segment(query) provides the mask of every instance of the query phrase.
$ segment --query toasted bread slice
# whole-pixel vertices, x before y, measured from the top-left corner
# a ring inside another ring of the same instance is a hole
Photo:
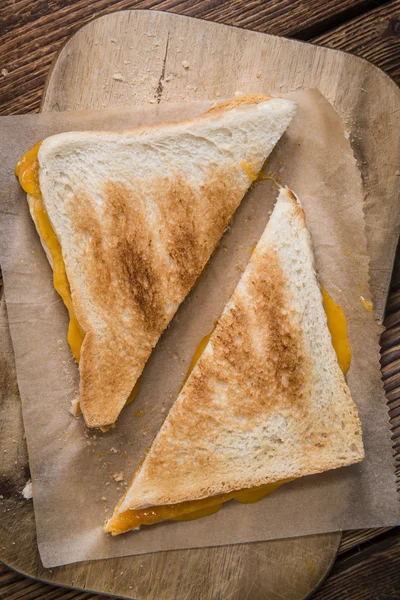
[[[306,226],[305,214],[294,194],[289,189],[282,189],[268,224],[232,297],[224,310],[206,347],[107,526],[106,531],[120,533],[121,517],[137,510],[193,501],[292,479],[356,463],[364,457],[360,421],[332,343],[315,270],[311,238]]]
[[[102,427],[114,423],[137,381],[152,350],[182,301],[195,283],[248,188],[294,115],[295,105],[287,100],[254,95],[241,97],[211,109],[203,115],[186,121],[131,130],[122,133],[106,132],[65,133],[45,139],[38,153],[40,190],[45,209],[60,244],[76,317],[85,335],[80,352],[80,383],[81,407],[88,427]]]

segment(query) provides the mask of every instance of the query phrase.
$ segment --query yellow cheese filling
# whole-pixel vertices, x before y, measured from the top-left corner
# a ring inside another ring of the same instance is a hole
[[[199,500],[189,501],[176,504],[150,507],[145,509],[135,510],[129,510],[113,516],[107,530],[114,535],[120,534],[143,525],[151,525],[165,520],[186,521],[206,517],[219,511],[224,503],[233,499],[242,503],[253,503],[260,500],[277,489],[282,485],[291,480],[287,479],[274,483],[238,491],[222,494]]]
[[[325,288],[321,287],[324,307],[327,317],[328,326],[332,340],[332,344],[336,353],[339,365],[344,375],[346,375],[350,367],[352,355],[351,349],[348,338],[348,330],[346,318],[343,310],[339,304],[334,301]]]
[[[23,189],[30,197],[30,207],[33,214],[38,231],[43,242],[51,256],[53,268],[53,283],[56,290],[61,297],[69,313],[68,342],[75,360],[79,363],[81,348],[84,339],[85,333],[79,323],[75,313],[60,244],[50,221],[43,202],[39,182],[39,169],[38,154],[41,142],[39,142],[20,158],[16,166],[15,173]],[[140,390],[140,378],[136,383],[126,402],[126,405],[133,401]]]
[[[360,296],[360,300],[363,306],[367,312],[373,312],[373,303],[369,300],[365,299],[363,296]]]
[[[84,338],[84,333],[76,317],[72,301],[69,283],[67,277],[60,244],[53,229],[44,206],[40,190],[38,172],[38,153],[41,143],[40,141],[20,159],[16,167],[15,172],[19,179],[21,186],[27,194],[31,197],[30,202],[31,211],[34,213],[35,222],[41,238],[51,256],[53,267],[53,283],[56,290],[59,294],[68,310],[70,319],[68,331],[68,340],[73,356],[79,363],[81,346]]]

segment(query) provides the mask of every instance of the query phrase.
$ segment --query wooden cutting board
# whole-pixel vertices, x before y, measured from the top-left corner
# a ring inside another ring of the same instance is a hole
[[[349,125],[366,182],[367,191],[389,212],[396,198],[395,164],[389,164],[384,148],[396,149],[400,102],[397,88],[383,73],[365,61],[339,52],[284,39],[166,13],[142,11],[123,11],[94,20],[79,31],[64,45],[56,59],[48,78],[41,111],[78,110],[186,100],[230,97],[238,91],[267,91],[274,94],[304,87],[317,87],[331,100]],[[310,593],[326,575],[335,558],[341,535],[337,533],[286,540],[169,552],[76,564],[49,570],[42,568],[36,547],[32,504],[21,498],[20,491],[26,478],[27,459],[22,437],[23,430],[5,310],[3,303],[0,312],[0,326],[3,332],[0,358],[5,366],[0,409],[6,415],[12,405],[12,417],[7,424],[8,439],[1,435],[0,452],[11,447],[10,438],[17,440],[14,454],[9,455],[5,476],[6,512],[0,515],[1,537],[4,546],[0,558],[14,568],[30,576],[68,586],[143,600],[242,599],[301,599]],[[395,235],[383,240],[374,240],[370,247],[373,258],[372,268],[379,271],[379,278],[372,273],[372,282],[375,287],[378,313],[382,315],[391,267],[387,255],[393,256],[396,242]],[[370,132],[367,116],[380,123]],[[368,180],[372,163],[377,172],[372,182]],[[383,97],[385,104],[384,114],[381,107]],[[373,217],[380,218],[379,210]]]

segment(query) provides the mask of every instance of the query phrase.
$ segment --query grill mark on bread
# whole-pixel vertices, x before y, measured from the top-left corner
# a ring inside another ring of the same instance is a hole
[[[272,377],[273,388],[277,394],[286,394],[288,402],[298,404],[302,402],[304,394],[305,374],[304,376],[305,359],[303,349],[303,335],[300,325],[294,324],[294,311],[289,312],[285,296],[285,277],[277,253],[271,249],[263,251],[263,261],[258,261],[256,274],[250,278],[250,286],[252,290],[254,314],[258,321],[266,323],[266,341],[269,354],[274,357],[274,361],[269,361],[270,378]]]
[[[116,272],[121,294],[125,298],[133,301],[137,308],[144,326],[149,331],[158,330],[164,320],[163,301],[160,294],[161,290],[160,281],[163,275],[157,267],[154,254],[151,250],[152,240],[150,230],[145,218],[145,213],[141,208],[139,199],[134,197],[133,193],[121,183],[110,182],[105,185],[106,192],[105,201],[107,216],[106,220],[109,225],[110,237],[117,232],[118,237],[111,252],[108,250],[110,268]]]
[[[305,359],[302,347],[302,332],[290,316],[285,298],[285,278],[278,257],[274,251],[268,249],[248,278],[247,288],[252,300],[251,317],[241,297],[240,291],[236,294],[235,306],[221,317],[215,336],[213,361],[210,360],[210,368],[215,370],[211,364],[221,360],[228,363],[229,367],[228,379],[235,389],[240,389],[242,393],[236,404],[235,412],[249,419],[259,417],[261,413],[271,410],[278,401],[302,409],[306,400],[304,367]],[[255,348],[251,333],[254,319],[257,324],[257,343],[262,349],[261,353]]]
[[[191,288],[205,263],[204,243],[201,238],[196,211],[197,201],[196,194],[192,186],[184,181],[181,176],[175,176],[173,180],[166,178],[161,180],[157,186],[161,191],[157,201],[164,227],[163,234],[163,240],[167,251],[173,262],[171,275],[175,280],[179,296]]]
[[[209,171],[205,179],[206,183],[200,185],[200,192],[204,200],[204,221],[207,227],[207,236],[209,236],[209,246],[213,248],[222,233],[228,226],[232,214],[238,205],[243,195],[240,190],[239,184],[233,184],[236,178],[236,173],[233,173],[233,169],[228,170],[218,169],[214,169]],[[236,166],[235,171],[240,170]]]
[[[232,215],[242,196],[239,186],[234,187],[228,177],[232,178],[232,172],[220,169],[213,169],[206,177],[207,183],[200,185],[198,191],[179,175],[175,175],[173,179],[160,179],[156,186],[161,190],[157,202],[164,228],[161,234],[167,251],[173,261],[173,265],[171,274],[180,293],[186,293],[191,289],[208,259],[210,254],[228,225]],[[198,194],[202,198],[201,214],[199,219],[199,205]]]
[[[88,272],[92,274],[90,281],[90,294],[97,298],[97,306],[111,331],[115,328],[115,314],[123,314],[124,309],[129,309],[129,313],[132,317],[132,304],[136,308],[135,315],[146,331],[150,332],[163,326],[164,320],[163,303],[159,281],[162,276],[161,271],[149,249],[152,243],[151,235],[138,199],[121,183],[109,182],[105,184],[104,205],[104,213],[101,223],[90,197],[75,196],[71,201],[69,207],[70,216],[76,230],[86,234],[87,249],[82,259]]]

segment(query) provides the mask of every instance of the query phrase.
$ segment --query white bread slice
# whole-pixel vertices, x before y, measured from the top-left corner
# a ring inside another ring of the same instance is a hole
[[[61,246],[76,316],[86,335],[81,349],[80,370],[81,407],[88,427],[102,427],[115,422],[158,339],[200,274],[248,188],[294,115],[296,105],[284,99],[271,99],[265,95],[241,96],[190,120],[121,132],[103,132],[64,133],[45,139],[39,151],[39,179],[44,205]]]
[[[306,224],[304,212],[291,190],[282,189],[268,224],[235,291],[224,310],[208,343],[121,501],[114,512],[114,518],[125,511],[195,500],[312,474],[358,462],[364,457],[360,421],[333,347],[314,266],[312,243]],[[113,531],[112,518],[106,526],[106,531]]]

